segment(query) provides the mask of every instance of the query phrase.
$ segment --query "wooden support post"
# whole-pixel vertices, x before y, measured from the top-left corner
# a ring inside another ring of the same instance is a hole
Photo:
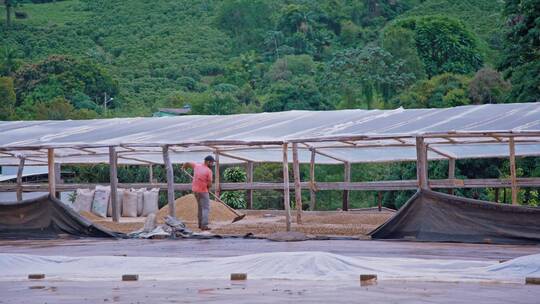
[[[495,188],[495,202],[498,203],[499,201],[499,188]]]
[[[517,184],[516,169],[515,152],[515,148],[514,137],[510,137],[509,140],[510,163],[511,184],[511,188],[512,192],[511,195],[512,201],[512,205],[517,205],[518,203],[518,189]]]
[[[120,207],[117,198],[118,181],[117,174],[117,155],[115,147],[111,146],[109,148],[109,155],[110,177],[110,186],[111,190],[110,195],[112,214],[112,220],[115,222],[119,222],[120,216]]]
[[[148,170],[149,174],[149,183],[153,184],[154,183],[153,180],[153,166],[151,163],[148,168],[149,172]]]
[[[219,153],[216,149],[215,154],[215,176],[214,181],[215,179],[215,186],[214,184],[215,190],[215,194],[219,199],[220,197],[221,192],[220,175],[220,166]]]
[[[428,179],[427,148],[424,142],[424,137],[416,137],[417,167],[417,175],[418,187],[421,189],[429,189]]]
[[[165,145],[162,150],[163,152],[163,156],[164,164],[166,169],[167,185],[167,201],[169,208],[169,215],[174,218],[176,218],[175,205],[174,181],[173,167],[169,157],[169,146]]]
[[[55,164],[54,149],[50,148],[46,151],[48,151],[48,175],[49,195],[56,198],[56,180],[55,175],[56,177],[55,170]]]
[[[23,199],[22,177],[23,173],[23,171],[25,162],[25,158],[23,157],[21,157],[19,161],[19,164],[17,172],[17,180],[16,178],[17,184],[17,189],[16,193],[17,201],[22,201]]]
[[[284,208],[286,212],[286,229],[287,231],[291,231],[291,223],[290,204],[289,181],[288,158],[288,144],[284,142],[283,147],[283,188],[284,204]]]
[[[455,173],[456,159],[452,158],[449,158],[448,161],[449,165],[448,166],[448,179],[455,179]],[[451,188],[449,190],[448,188],[448,193],[452,195],[454,194],[454,190],[455,189]]]
[[[253,173],[254,165],[252,161],[246,163],[247,167],[247,171],[246,169],[247,175],[247,182],[251,184],[252,182],[253,184]],[[252,209],[253,207],[253,190],[250,189],[246,191],[247,199],[247,209]]]
[[[55,181],[56,185],[63,183],[63,182],[61,178],[61,165],[60,163],[56,163],[55,166]],[[61,196],[60,192],[57,191],[56,193],[56,197],[61,198]]]
[[[314,148],[311,152],[310,169],[310,210],[313,211],[315,210],[316,204],[315,178],[315,159],[316,153]]]
[[[351,180],[351,166],[349,162],[345,162],[344,165],[344,182],[348,184]],[[349,190],[345,189],[344,191],[343,189],[343,195],[342,210],[344,211],[348,211],[349,207]]]
[[[294,184],[295,192],[295,197],[297,224],[302,224],[302,218],[301,220],[302,212],[302,205],[301,188],[300,184],[301,182],[300,178],[300,174],[298,154],[298,150],[297,143],[292,143],[293,161]]]
[[[382,210],[382,200],[383,196],[381,191],[379,191],[378,194],[378,211],[381,212]]]

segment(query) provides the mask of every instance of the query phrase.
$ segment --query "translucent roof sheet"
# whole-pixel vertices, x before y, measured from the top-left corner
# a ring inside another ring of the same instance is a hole
[[[351,162],[375,162],[416,160],[415,136],[424,136],[432,149],[428,152],[429,159],[493,157],[508,157],[507,135],[516,135],[516,155],[539,155],[539,147],[537,143],[540,133],[540,102],[539,103],[477,105],[438,109],[350,110],[328,111],[295,111],[217,116],[190,115],[173,117],[125,118],[67,121],[10,121],[0,122],[0,164],[18,164],[17,156],[27,157],[27,165],[47,162],[46,148],[55,148],[56,161],[62,163],[108,163],[108,145],[117,147],[119,163],[131,164],[162,163],[161,145],[173,145],[171,156],[172,162],[199,161],[216,149],[222,150],[221,163],[264,162],[282,162],[282,152],[279,145],[285,142],[299,142],[299,160],[304,163],[309,162],[311,155],[310,147],[321,153],[316,156],[317,163],[339,163],[343,160]]]

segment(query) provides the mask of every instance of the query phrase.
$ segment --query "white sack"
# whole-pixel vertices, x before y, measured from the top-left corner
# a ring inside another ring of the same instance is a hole
[[[76,192],[76,197],[74,203],[74,209],[78,212],[84,211],[91,212],[92,207],[92,203],[94,196],[94,190],[90,189],[77,189]]]
[[[142,188],[138,189],[132,189],[130,190],[137,193],[137,216],[141,216],[143,211],[144,201],[144,193],[146,190],[146,188]]]
[[[122,212],[122,216],[125,217],[137,217],[137,192],[134,192],[127,189],[125,189],[124,192],[123,197]]]
[[[109,203],[110,197],[110,186],[103,186],[97,185],[95,189],[94,198],[92,204],[92,212],[97,215],[101,217],[106,218],[107,216],[107,208]]]
[[[156,213],[158,210],[159,188],[154,188],[152,189],[144,192],[143,195],[143,205],[142,216],[147,216],[152,213]]]
[[[120,209],[120,215],[122,215],[123,198],[124,192],[127,189],[119,188],[118,187],[116,196],[117,198],[117,202]],[[112,198],[109,202],[107,211],[107,215],[108,217],[112,217]]]

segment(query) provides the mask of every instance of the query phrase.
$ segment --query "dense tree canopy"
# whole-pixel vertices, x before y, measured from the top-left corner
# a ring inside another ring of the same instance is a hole
[[[506,20],[506,30],[505,37],[506,39],[504,57],[502,62],[499,67],[504,70],[505,77],[509,79],[513,85],[511,93],[509,97],[509,101],[514,102],[528,102],[540,100],[540,0],[506,0],[505,4],[504,13]]]
[[[377,96],[381,96],[386,100],[407,86],[414,82],[415,77],[413,73],[407,73],[404,69],[404,61],[394,59],[392,55],[380,47],[368,46],[362,49],[347,49],[335,54],[333,60],[329,62],[331,76],[341,89],[358,90],[369,109]]]
[[[478,71],[472,80],[469,87],[469,96],[474,104],[499,103],[503,102],[510,88],[510,84],[503,79],[500,73],[490,68],[485,68]]]
[[[468,89],[470,78],[466,76],[447,73],[432,78],[428,80],[423,80],[416,83],[407,91],[394,98],[393,102],[395,106],[399,105],[408,108],[440,108],[444,107],[465,105],[470,103],[468,96]]]
[[[96,110],[98,105],[102,105],[106,93],[109,98],[118,94],[118,88],[116,82],[102,69],[90,63],[63,56],[52,56],[36,64],[31,64],[21,67],[15,74],[16,89],[17,95],[17,105],[33,105],[37,103],[46,103],[58,97],[65,98],[71,102],[72,106],[82,109]]]
[[[414,37],[418,53],[424,64],[426,72],[429,77],[448,72],[465,74],[474,72],[483,66],[483,61],[475,35],[466,28],[463,23],[451,18],[434,16],[432,17],[410,18],[398,21],[394,26],[405,28],[414,32]]]

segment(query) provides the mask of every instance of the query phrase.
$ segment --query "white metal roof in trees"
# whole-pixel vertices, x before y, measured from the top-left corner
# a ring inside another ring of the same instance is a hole
[[[217,148],[224,153],[220,157],[221,163],[240,163],[245,161],[266,162],[280,162],[282,157],[279,145],[284,142],[299,142],[299,160],[304,163],[309,162],[312,148],[319,152],[316,156],[317,163],[406,161],[416,159],[415,136],[424,136],[430,147],[429,159],[504,157],[508,155],[508,136],[516,136],[516,155],[540,155],[540,103],[516,104],[478,105],[438,109],[350,110],[328,111],[296,111],[218,116],[206,116],[194,115],[173,117],[125,118],[67,121],[12,121],[0,122],[0,164],[18,164],[17,156],[24,156],[27,160],[26,164],[44,164],[47,160],[45,148],[55,148],[56,161],[62,163],[108,163],[108,146],[116,146],[119,153],[119,163],[126,164],[162,163],[160,145],[172,145],[171,158],[174,163],[199,160]]]

